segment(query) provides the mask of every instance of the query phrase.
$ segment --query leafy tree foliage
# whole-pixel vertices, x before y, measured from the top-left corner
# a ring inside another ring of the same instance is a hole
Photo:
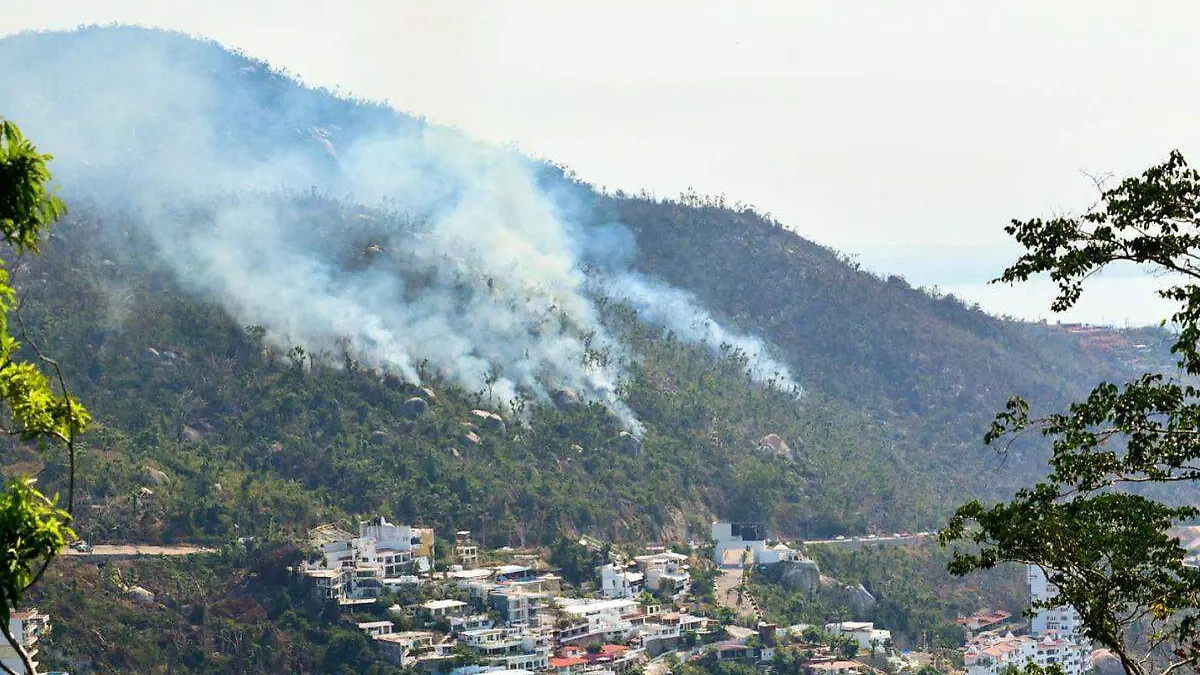
[[[39,579],[54,556],[74,535],[69,527],[74,485],[74,438],[89,421],[84,408],[68,395],[58,366],[38,352],[37,357],[55,367],[61,389],[55,392],[48,377],[34,363],[25,360],[17,353],[20,345],[9,330],[8,313],[16,308],[16,293],[9,280],[8,270],[0,265],[0,412],[0,431],[23,441],[52,441],[67,446],[71,467],[67,509],[58,508],[55,500],[39,492],[33,479],[19,475],[10,479],[0,500],[0,596],[0,631],[19,656],[29,674],[35,672],[30,658],[9,629],[10,612],[20,603],[26,591]],[[51,156],[39,153],[11,121],[0,119],[0,237],[16,254],[39,253],[39,245],[48,228],[66,209],[47,187],[51,176],[46,166]]]
[[[1200,651],[1200,570],[1184,564],[1185,552],[1169,528],[1198,518],[1200,510],[1162,489],[1174,483],[1194,487],[1200,473],[1200,391],[1190,379],[1200,373],[1200,175],[1175,151],[1166,161],[1103,191],[1099,205],[1083,215],[1015,221],[1006,229],[1026,250],[996,281],[1012,283],[1047,273],[1059,289],[1051,308],[1060,312],[1076,304],[1088,279],[1116,264],[1132,264],[1165,274],[1169,284],[1158,295],[1179,304],[1170,320],[1178,331],[1172,350],[1180,371],[1172,375],[1149,373],[1121,385],[1103,383],[1064,411],[1037,418],[1026,401],[1014,396],[986,434],[989,443],[1032,429],[1051,440],[1050,474],[1034,487],[1020,490],[1012,501],[987,507],[977,500],[961,507],[941,535],[943,543],[964,538],[978,545],[977,552],[957,554],[949,567],[956,575],[993,567],[1004,560],[1039,566],[1060,592],[1044,605],[1070,604],[1080,612],[1087,637],[1115,652],[1129,675],[1196,666]],[[1142,638],[1129,637],[1133,626]]]

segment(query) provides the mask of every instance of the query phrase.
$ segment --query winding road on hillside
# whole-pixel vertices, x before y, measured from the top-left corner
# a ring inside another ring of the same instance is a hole
[[[817,544],[821,545],[828,544],[842,545],[865,544],[891,544],[914,543],[926,538],[936,538],[936,532],[927,532],[909,533],[903,532],[889,535],[842,536],[826,539],[804,540],[802,544]]]

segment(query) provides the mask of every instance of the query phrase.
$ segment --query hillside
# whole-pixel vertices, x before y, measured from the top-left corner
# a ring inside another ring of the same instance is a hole
[[[662,200],[597,193],[557,169],[510,157],[384,107],[309,89],[260,63],[178,34],[104,27],[63,34],[21,35],[0,41],[0,108],[51,153],[71,211],[41,258],[17,266],[30,334],[65,363],[77,392],[98,416],[82,471],[90,505],[80,525],[90,539],[221,540],[235,531],[297,530],[322,519],[374,512],[481,533],[490,544],[551,541],[559,531],[584,531],[615,539],[697,535],[711,516],[765,520],[789,536],[936,526],[956,501],[974,495],[1003,496],[1041,469],[1037,447],[1016,446],[1003,461],[977,443],[986,422],[1010,392],[1050,405],[1124,369],[1120,360],[1082,348],[1078,336],[1050,327],[996,319],[951,297],[933,297],[894,277],[879,279],[777,222],[715,202]],[[759,439],[773,432],[795,451],[791,460],[758,452]],[[151,470],[165,472],[151,508],[134,504]],[[506,184],[545,208],[528,212],[493,191]],[[786,372],[771,386],[763,365],[792,371],[804,394],[794,400]],[[499,410],[508,422],[489,429],[471,410]],[[630,295],[629,275],[645,280],[653,296]],[[413,396],[427,401],[429,412],[413,417],[404,407]],[[396,305],[423,308],[420,316],[393,317]],[[404,277],[395,290],[377,291],[389,273]],[[529,226],[527,214],[554,219],[554,228]],[[442,348],[455,339],[468,344],[447,358]],[[382,158],[376,138],[399,139]],[[62,474],[51,457],[42,481]],[[22,466],[42,460],[18,448]],[[417,334],[436,322],[451,332]]]
[[[211,43],[165,32],[111,27],[0,39],[0,110],[48,152],[69,212],[38,256],[8,261],[23,298],[22,336],[56,358],[97,422],[83,440],[76,528],[89,542],[193,542],[220,548],[221,554],[187,559],[55,564],[31,600],[56,616],[51,659],[80,672],[390,672],[360,633],[345,629],[286,569],[305,554],[295,545],[310,526],[374,515],[435,528],[441,538],[466,528],[485,546],[576,546],[580,533],[602,541],[704,540],[712,518],[765,522],[775,536],[804,538],[934,528],[963,499],[1006,496],[1045,469],[1036,439],[1021,439],[1003,458],[978,443],[982,430],[1010,392],[1056,406],[1098,381],[1165,364],[1161,332],[1067,328],[1011,321],[861,270],[846,256],[802,238],[805,223],[782,223],[717,198],[660,199],[599,192],[563,168],[530,160],[380,105],[305,87],[282,72]],[[818,552],[823,568],[878,592],[876,617],[910,638],[982,606],[1018,607],[1020,574],[962,581],[947,598],[939,576],[947,553],[919,548],[871,553]],[[4,471],[36,473],[44,490],[63,488],[65,458],[9,441]],[[827,609],[762,578],[758,591],[770,616],[789,621],[820,619]],[[127,595],[134,583],[157,595],[152,607]]]

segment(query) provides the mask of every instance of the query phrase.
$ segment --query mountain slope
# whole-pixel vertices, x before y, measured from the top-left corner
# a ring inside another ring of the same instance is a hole
[[[988,419],[1012,391],[1052,405],[1125,367],[1087,354],[1072,336],[1048,327],[1011,322],[858,270],[841,257],[748,210],[595,193],[554,167],[533,163],[376,105],[305,88],[265,65],[185,36],[131,27],[0,39],[0,108],[51,153],[72,212],[40,260],[21,261],[17,279],[29,299],[26,319],[32,334],[67,365],[79,394],[99,416],[83,468],[90,503],[80,525],[91,539],[222,539],[370,512],[478,532],[491,544],[551,541],[561,531],[585,531],[615,538],[697,535],[711,517],[764,520],[789,536],[932,526],[961,498],[1004,495],[1042,468],[1036,446],[1017,445],[1003,463],[976,442]],[[791,460],[759,452],[759,440],[774,432],[792,447]],[[147,504],[135,496],[155,472],[168,475]],[[471,411],[499,410],[508,423],[498,426]],[[417,396],[430,410],[414,418],[404,407]],[[53,483],[63,469],[50,457],[42,480]],[[37,454],[15,447],[21,466],[39,465]],[[789,370],[805,391],[799,402],[791,395]]]

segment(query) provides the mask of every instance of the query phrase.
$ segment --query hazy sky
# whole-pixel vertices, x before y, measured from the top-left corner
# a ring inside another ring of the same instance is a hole
[[[1001,229],[1008,219],[1083,209],[1095,200],[1091,175],[1135,173],[1177,147],[1200,161],[1200,4],[1192,2],[895,2],[891,0],[847,2],[407,2],[327,1],[0,0],[0,33],[116,22],[180,29],[242,49],[314,84],[389,102],[399,109],[572,166],[586,180],[611,188],[673,196],[688,188],[754,204],[807,237],[857,255],[864,265],[957,293],[994,311],[1031,318],[1047,315],[1046,284],[1015,288],[982,286],[1016,254]],[[1165,312],[1149,293],[1157,280],[1113,275],[1100,279],[1070,320],[1155,323]]]

